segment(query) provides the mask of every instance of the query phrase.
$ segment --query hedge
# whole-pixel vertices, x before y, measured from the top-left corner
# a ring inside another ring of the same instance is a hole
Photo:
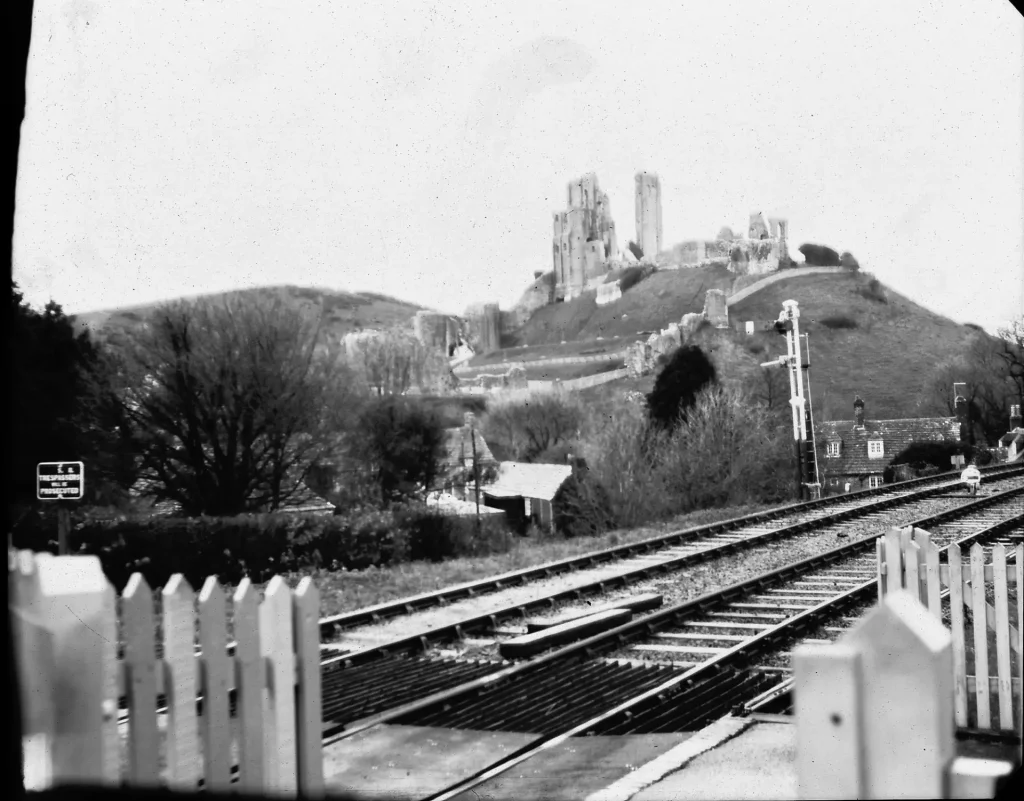
[[[280,514],[245,515],[228,518],[141,518],[109,522],[88,522],[75,525],[69,535],[69,552],[99,556],[108,579],[119,589],[124,587],[133,572],[140,572],[152,587],[162,586],[174,573],[181,573],[197,589],[208,575],[217,575],[220,581],[236,585],[244,576],[261,583],[276,574],[318,567],[357,570],[416,560],[439,560],[460,555],[480,555],[506,549],[511,545],[503,517],[482,519],[478,532],[475,518],[447,517],[423,507],[409,507],[390,512],[371,511],[331,516]],[[15,548],[56,552],[56,528],[39,519],[32,524],[18,527],[11,533]]]

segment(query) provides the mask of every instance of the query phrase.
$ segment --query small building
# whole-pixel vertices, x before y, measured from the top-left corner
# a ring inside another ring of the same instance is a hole
[[[1009,432],[999,439],[998,447],[1007,449],[1006,462],[1024,461],[1024,430],[1022,426],[1021,405],[1012,405],[1010,412],[1010,421]]]
[[[893,458],[913,443],[942,442],[957,443],[962,441],[963,428],[960,417],[911,418],[892,420],[871,420],[866,418],[864,401],[858,395],[854,403],[854,420],[819,422],[816,432],[817,456],[823,491],[830,493],[867,489],[882,486],[884,469]]]
[[[499,464],[496,481],[482,489],[487,505],[504,511],[511,528],[523,531],[532,523],[543,529],[551,530],[553,526],[552,500],[565,481],[572,475],[573,469],[571,465],[549,464],[536,464],[506,461]]]
[[[468,497],[467,486],[476,480],[474,468],[474,452],[477,468],[479,469],[481,486],[487,484],[497,471],[498,464],[482,434],[478,429],[474,413],[466,412],[464,416],[464,425],[457,428],[446,429],[445,451],[439,472],[437,484],[443,491],[461,499]]]

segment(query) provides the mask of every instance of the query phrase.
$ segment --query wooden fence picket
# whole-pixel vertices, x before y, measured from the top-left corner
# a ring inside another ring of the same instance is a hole
[[[157,785],[159,781],[159,735],[157,725],[155,639],[155,627],[152,592],[144,577],[136,572],[130,578],[122,597],[122,611],[125,667],[129,714],[129,755],[128,778],[131,784],[137,786]]]
[[[1008,598],[1005,547],[1001,544],[996,544],[992,550],[992,563],[994,575],[994,604],[996,616],[996,656],[998,691],[999,725],[1000,730],[1014,731],[1011,671],[1009,607]]]
[[[903,554],[901,543],[901,532],[896,529],[890,529],[885,536],[885,550],[887,589],[889,593],[902,589],[904,581]]]
[[[292,628],[292,603],[291,590],[280,576],[275,576],[270,581],[259,609],[259,625],[262,654],[267,664],[269,690],[265,718],[264,751],[268,772],[264,785],[266,794],[294,795],[297,789],[296,778],[295,701],[294,687],[295,673]]]
[[[990,704],[988,646],[986,618],[985,611],[987,604],[985,596],[984,565],[984,549],[978,542],[970,550],[970,560],[972,623],[974,646],[974,672],[976,679],[975,697],[977,705],[977,713],[978,727],[985,729],[991,728],[991,711]]]
[[[168,787],[193,792],[197,789],[200,763],[196,701],[197,693],[195,643],[195,616],[194,593],[182,574],[174,574],[162,591],[164,650],[164,684],[167,701],[167,733],[166,742]]]
[[[97,557],[56,557],[8,551],[9,600],[23,709],[23,768],[31,789],[45,789],[57,782],[122,783],[140,787],[165,785],[190,793],[198,791],[200,776],[207,791],[231,791],[232,741],[238,744],[239,790],[271,796],[324,797],[318,591],[311,578],[304,578],[294,594],[281,577],[272,578],[263,600],[247,578],[233,594],[234,657],[228,654],[226,594],[214,576],[205,580],[198,598],[182,575],[175,574],[161,592],[162,656],[158,658],[153,592],[141,574],[132,574],[121,600],[119,633],[117,599]],[[123,769],[118,703],[123,696],[127,709],[127,766]],[[162,746],[158,700],[166,698],[166,750]],[[237,739],[229,712],[229,693],[236,692]],[[118,659],[118,640],[124,647]]]
[[[955,716],[957,725],[963,727],[968,726],[968,698],[967,681],[964,600],[964,580],[962,566],[962,554],[960,546],[954,543],[947,547],[947,555],[949,570],[949,593],[955,693]]]
[[[906,540],[906,547],[904,555],[905,561],[905,574],[904,587],[917,602],[922,602],[920,573],[920,548],[917,543],[911,540]]]
[[[876,562],[878,602],[880,606],[883,602],[886,594],[887,580],[886,565],[885,542],[883,537],[876,538]]]
[[[298,788],[303,797],[320,797],[324,794],[322,749],[320,745],[323,733],[322,716],[322,696],[320,678],[319,591],[310,577],[303,577],[294,593],[293,599],[295,650],[298,662],[298,715],[300,723],[297,728]]]
[[[231,737],[229,713],[229,688],[232,682],[232,666],[227,650],[225,595],[216,578],[212,576],[206,579],[198,599],[201,650],[200,671],[202,690],[202,724],[204,755],[204,788],[209,791],[225,791],[230,787]]]
[[[243,792],[260,792],[264,785],[264,697],[267,672],[263,660],[259,626],[259,611],[257,591],[248,578],[243,578],[233,595],[233,632],[236,645],[235,656],[236,709],[239,753],[239,789]]]
[[[939,548],[932,540],[929,532],[919,532],[919,541],[922,549],[925,572],[923,579],[925,589],[923,597],[927,599],[927,605],[929,610],[938,621],[942,623],[941,576]]]

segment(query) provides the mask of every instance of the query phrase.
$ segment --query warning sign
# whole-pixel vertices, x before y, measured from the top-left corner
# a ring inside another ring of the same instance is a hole
[[[37,497],[41,500],[82,499],[84,492],[84,462],[50,462],[48,463],[39,463],[37,467]]]

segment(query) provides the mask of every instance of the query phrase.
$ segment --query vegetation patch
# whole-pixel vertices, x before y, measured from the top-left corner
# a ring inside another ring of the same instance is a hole
[[[817,322],[829,329],[834,330],[855,329],[859,327],[858,321],[852,317],[847,315],[831,315],[826,317],[820,318]]]
[[[875,276],[865,275],[868,280],[857,287],[857,294],[871,301],[883,304],[888,304],[888,298],[882,285]]]

